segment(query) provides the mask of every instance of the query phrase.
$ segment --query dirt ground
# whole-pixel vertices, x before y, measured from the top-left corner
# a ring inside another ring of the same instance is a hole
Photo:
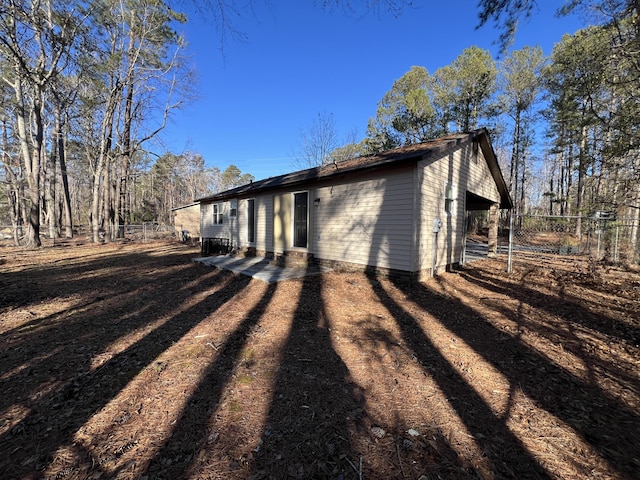
[[[199,250],[177,243],[59,245],[32,251],[0,246],[0,477],[4,479],[503,479],[595,479],[636,478],[640,466],[640,272],[630,267],[598,263],[579,257],[516,258],[512,274],[505,273],[506,258],[479,261],[421,284],[404,284],[356,273],[331,273],[270,284],[191,262]]]

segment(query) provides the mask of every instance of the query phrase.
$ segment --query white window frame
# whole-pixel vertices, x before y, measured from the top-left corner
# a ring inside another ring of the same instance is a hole
[[[237,217],[238,205],[238,199],[231,199],[229,203],[230,203],[230,217]]]
[[[212,206],[212,215],[213,225],[222,225],[223,223],[224,216],[223,215],[223,203],[213,203]]]
[[[453,215],[455,212],[455,202],[457,199],[457,191],[458,189],[456,184],[452,183],[446,183],[444,189],[444,210],[447,215]]]

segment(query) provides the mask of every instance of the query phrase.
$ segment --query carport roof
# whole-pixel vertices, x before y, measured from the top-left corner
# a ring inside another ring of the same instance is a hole
[[[359,157],[286,174],[257,181],[210,196],[199,199],[198,202],[207,203],[256,194],[263,191],[312,183],[319,180],[367,170],[379,169],[392,165],[399,165],[406,162],[417,161],[447,148],[452,144],[463,144],[468,142],[477,141],[482,149],[490,170],[495,181],[501,197],[500,208],[512,208],[512,202],[487,133],[486,129],[480,129],[467,133],[458,133],[445,136],[429,141],[397,148],[369,156]]]

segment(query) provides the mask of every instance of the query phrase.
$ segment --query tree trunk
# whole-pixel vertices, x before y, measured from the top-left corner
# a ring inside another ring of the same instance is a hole
[[[125,224],[127,220],[127,202],[126,202],[128,186],[128,181],[131,159],[131,133],[132,117],[133,95],[133,85],[130,83],[128,87],[125,106],[124,117],[124,126],[122,135],[123,151],[121,158],[121,165],[118,196],[117,198],[118,204],[118,238],[124,238]]]
[[[9,154],[9,143],[7,129],[7,119],[3,116],[1,121],[2,127],[2,164],[4,165],[5,175],[7,182],[7,200],[10,208],[13,237],[15,246],[19,246],[20,242],[22,221],[21,213],[22,209],[20,204],[23,197],[21,193],[21,179],[19,178],[20,166],[17,164],[18,174],[13,170],[14,166],[13,162]]]
[[[105,114],[101,128],[101,143],[93,174],[92,197],[91,213],[92,221],[92,236],[95,243],[101,242],[101,204],[103,189],[107,189],[111,187],[103,178],[111,148],[114,117],[117,104],[117,100],[120,89],[118,83],[114,81],[115,85],[112,89],[108,99]]]
[[[515,116],[515,122],[513,138],[511,165],[510,168],[510,187],[512,198],[517,200],[518,194],[518,182],[519,160],[519,154],[520,146],[519,148],[520,134],[520,112],[518,110]],[[516,214],[520,213],[518,206],[516,204],[515,209]]]
[[[42,112],[40,102],[40,92],[35,92],[33,110],[35,134],[31,137],[27,133],[27,115],[19,72],[16,72],[18,76],[15,81],[14,87],[17,103],[16,115],[18,135],[26,172],[27,184],[26,201],[28,228],[26,238],[26,247],[31,248],[41,247],[40,234],[40,202],[41,198],[40,183],[41,156],[43,136],[43,127]]]
[[[53,241],[57,236],[56,193],[56,184],[57,176],[56,169],[57,143],[53,141],[51,154],[47,158],[45,176],[45,196],[46,216],[49,238]]]
[[[581,237],[581,226],[582,207],[584,191],[584,186],[586,174],[587,148],[587,141],[586,126],[581,129],[580,149],[579,156],[577,189],[576,196],[576,208],[578,216],[576,223],[575,235],[579,238]]]
[[[522,154],[520,162],[521,173],[520,188],[520,201],[519,212],[521,215],[525,214],[526,204],[526,194],[525,190],[526,176],[526,155]]]
[[[19,246],[22,233],[22,211],[21,200],[23,197],[21,185],[21,181],[19,179],[14,173],[10,165],[5,162],[5,174],[8,181],[7,196],[7,200],[10,208],[13,237],[15,246]]]
[[[58,161],[59,159],[62,183],[62,196],[65,231],[65,238],[73,238],[73,225],[70,194],[66,162],[66,147],[63,129],[63,123],[61,119],[60,112],[56,109],[55,116],[55,127],[56,131],[55,138],[57,143]]]
[[[554,179],[556,171],[556,166],[554,163],[554,165],[551,172],[551,176],[549,182],[549,206],[548,215],[553,216],[554,212]]]
[[[569,149],[565,157],[565,162],[564,166],[566,183],[565,184],[565,194],[563,203],[564,207],[563,215],[571,215],[572,211],[571,206],[569,199],[571,192],[573,184],[573,170],[572,166],[574,154],[574,148],[573,143],[569,143]]]

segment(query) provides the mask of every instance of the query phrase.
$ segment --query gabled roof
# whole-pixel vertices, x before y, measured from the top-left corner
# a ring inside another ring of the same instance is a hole
[[[481,129],[466,133],[459,133],[447,135],[430,141],[406,146],[390,150],[373,155],[355,158],[286,174],[257,181],[200,199],[199,202],[215,202],[281,188],[304,185],[342,175],[399,165],[403,163],[415,162],[449,148],[453,144],[462,144],[474,141],[478,141],[501,196],[501,208],[512,208],[512,202],[487,133],[486,129]]]
[[[200,204],[199,201],[197,201],[192,203],[178,206],[171,209],[171,211],[175,211],[184,209],[196,206]]]

